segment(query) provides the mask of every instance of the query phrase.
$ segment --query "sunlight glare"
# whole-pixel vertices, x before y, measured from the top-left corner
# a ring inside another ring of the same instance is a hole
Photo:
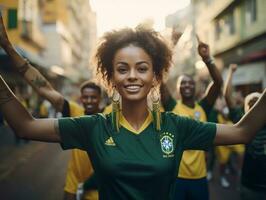
[[[165,17],[170,14],[172,14],[178,10],[183,8],[189,5],[190,0],[132,0],[91,0],[92,10],[96,12],[97,24],[97,28],[98,36],[101,36],[104,32],[109,31],[113,29],[127,27],[134,27],[141,22],[145,20],[149,20],[154,21],[154,28],[158,31],[164,30],[165,24]]]

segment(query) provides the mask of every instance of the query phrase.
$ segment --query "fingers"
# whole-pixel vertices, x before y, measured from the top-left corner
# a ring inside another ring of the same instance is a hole
[[[230,64],[229,68],[234,72],[234,70],[235,72],[237,68],[237,64]]]
[[[196,36],[197,41],[199,44],[202,43],[197,33]]]
[[[201,41],[197,33],[196,36],[198,43],[198,47],[201,48],[208,48],[208,44],[205,43]]]
[[[230,68],[236,68],[237,66],[237,64],[232,63],[231,65],[230,63]]]

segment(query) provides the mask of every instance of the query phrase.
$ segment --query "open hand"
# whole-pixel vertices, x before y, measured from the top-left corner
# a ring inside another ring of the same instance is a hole
[[[201,56],[203,61],[206,61],[210,59],[210,54],[209,45],[204,43],[199,39],[198,35],[196,35],[198,43],[198,52],[200,56]]]
[[[3,21],[2,14],[0,11],[0,46],[3,47],[4,47],[10,44],[10,42],[7,35],[5,27]]]

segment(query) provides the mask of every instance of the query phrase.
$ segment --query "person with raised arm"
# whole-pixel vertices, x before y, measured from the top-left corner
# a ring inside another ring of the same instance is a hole
[[[5,51],[13,64],[13,68],[25,79],[40,96],[47,100],[56,108],[57,112],[61,112],[63,117],[75,117],[85,115],[90,115],[95,114],[102,111],[99,107],[101,99],[101,88],[93,82],[87,81],[82,84],[80,88],[80,99],[83,105],[83,107],[72,101],[65,99],[63,95],[54,89],[47,79],[34,67],[17,52],[11,43],[6,32],[4,24],[2,19],[0,19],[0,45]],[[74,149],[71,153],[71,157],[68,164],[65,187],[64,188],[64,200],[76,200],[76,192],[78,188],[78,184],[86,180],[93,175],[93,170],[90,161],[86,152],[78,149]],[[94,189],[88,188],[87,193],[86,191],[85,199],[90,200],[98,200],[98,192]]]
[[[232,95],[232,80],[233,74],[237,69],[237,64],[230,64],[228,69],[228,73],[226,78],[225,83],[223,90],[223,95],[225,99],[227,105],[229,109],[229,118],[235,123],[239,121],[244,114],[244,106],[241,106],[239,107],[236,102]]]
[[[81,117],[54,119],[34,119],[21,104],[10,90],[4,80],[0,76],[0,109],[7,121],[18,136],[33,140],[61,143],[63,149],[80,148],[89,154],[97,180],[100,200],[110,199],[117,200],[122,199],[155,200],[170,199],[183,151],[188,150],[207,150],[212,144],[219,145],[246,143],[255,137],[256,132],[264,126],[266,121],[266,90],[252,109],[235,125],[226,125],[206,123],[167,112],[160,112],[159,96],[156,90],[162,80],[164,72],[168,70],[171,62],[171,51],[159,34],[153,30],[138,27],[134,29],[129,28],[108,32],[104,35],[96,53],[97,69],[104,79],[114,91],[112,113],[107,115],[99,114]],[[147,104],[147,98],[150,91],[153,104],[151,111]]]
[[[181,75],[177,81],[177,89],[181,99],[177,101],[173,98],[171,96],[166,86],[162,85],[161,89],[162,93],[162,105],[166,111],[171,111],[176,114],[183,116],[186,116],[199,121],[206,122],[209,114],[220,92],[223,81],[221,76],[210,54],[209,46],[201,41],[197,35],[198,45],[198,52],[208,69],[213,81],[211,82],[206,90],[205,95],[200,101],[196,100],[195,90],[196,84],[193,78],[188,75]],[[173,199],[187,199],[187,198],[195,200],[200,199],[208,199],[209,197],[206,165],[205,152],[197,150],[187,150],[189,151],[184,151],[176,180],[176,184],[175,193]]]

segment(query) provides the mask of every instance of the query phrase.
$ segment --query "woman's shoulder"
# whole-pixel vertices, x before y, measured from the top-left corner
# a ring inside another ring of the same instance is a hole
[[[165,112],[161,112],[162,117],[166,119],[177,119],[186,118],[184,116],[180,116],[180,115],[175,113],[171,111],[167,111]]]
[[[88,115],[84,115],[77,118],[79,118],[83,120],[96,120],[103,121],[107,120],[110,116],[109,115],[111,114],[95,113],[97,114]]]
[[[186,116],[182,116],[178,114],[174,113],[170,111],[168,112],[162,112],[161,114],[163,123],[166,124],[168,124],[172,122],[172,123],[176,124],[180,124],[189,123],[192,119]]]

